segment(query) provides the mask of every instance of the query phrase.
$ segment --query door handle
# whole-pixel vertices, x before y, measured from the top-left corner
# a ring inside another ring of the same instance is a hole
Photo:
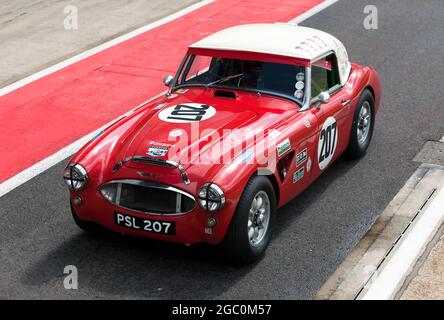
[[[346,107],[347,106],[351,103],[351,99],[347,99],[349,100],[344,100],[340,103],[342,103],[342,106]]]

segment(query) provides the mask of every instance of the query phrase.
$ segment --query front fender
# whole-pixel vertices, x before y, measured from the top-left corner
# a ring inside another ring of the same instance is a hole
[[[370,87],[373,91],[375,102],[375,112],[378,112],[381,101],[382,91],[381,82],[380,77],[378,73],[373,67],[369,67],[369,77],[367,83],[367,87]]]
[[[232,219],[244,190],[251,177],[258,173],[259,169],[257,164],[253,163],[244,162],[239,157],[228,164],[221,170],[217,173],[213,180],[213,182],[220,186],[224,191],[226,199],[226,203],[224,209],[220,212],[216,214],[219,228],[217,228],[218,238],[224,238]],[[265,170],[265,175],[273,175],[275,174]]]

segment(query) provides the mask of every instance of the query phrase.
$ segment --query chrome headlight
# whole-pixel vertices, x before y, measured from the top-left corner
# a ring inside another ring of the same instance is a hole
[[[77,164],[71,164],[65,169],[64,174],[64,179],[69,188],[77,191],[83,189],[86,185],[88,180],[88,176],[86,171],[81,165]]]
[[[225,203],[225,195],[220,187],[213,183],[206,183],[200,188],[198,196],[200,205],[206,210],[212,212],[219,210],[223,208]]]

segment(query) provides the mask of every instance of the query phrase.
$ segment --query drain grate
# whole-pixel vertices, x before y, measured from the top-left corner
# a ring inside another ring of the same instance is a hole
[[[427,141],[423,148],[422,149],[416,156],[412,161],[430,164],[440,165],[444,165],[444,142],[440,141]]]
[[[424,209],[427,204],[431,199],[438,189],[434,188],[426,198],[414,215],[407,224],[406,226],[382,258],[377,265],[375,269],[370,275],[367,280],[354,296],[353,300],[356,300],[364,290],[377,272],[378,272],[381,266],[399,242],[404,236],[419,215]]]

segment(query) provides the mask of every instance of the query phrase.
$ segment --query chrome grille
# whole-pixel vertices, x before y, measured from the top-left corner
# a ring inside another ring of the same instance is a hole
[[[193,196],[179,189],[154,182],[139,180],[120,180],[112,181],[101,186],[100,191],[103,197],[115,205],[130,210],[149,214],[166,215],[178,215],[187,213],[193,210],[196,206],[196,202]]]

